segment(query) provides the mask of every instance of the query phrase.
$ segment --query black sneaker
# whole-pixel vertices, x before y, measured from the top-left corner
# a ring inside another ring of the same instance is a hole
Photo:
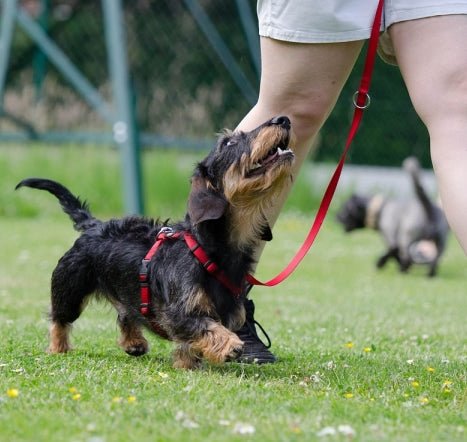
[[[246,312],[246,320],[243,326],[236,333],[244,343],[243,353],[239,359],[237,359],[238,362],[262,364],[267,363],[274,363],[277,359],[268,349],[271,345],[271,340],[263,328],[258,322],[254,320],[254,313],[255,307],[253,301],[249,299],[245,299],[244,303]],[[258,336],[255,325],[259,328],[269,344],[265,345]]]

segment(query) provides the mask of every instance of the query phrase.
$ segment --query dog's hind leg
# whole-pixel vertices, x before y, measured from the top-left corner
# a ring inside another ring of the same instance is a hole
[[[412,265],[412,260],[410,256],[409,250],[409,246],[404,245],[399,247],[399,271],[406,274]]]
[[[436,276],[437,272],[438,262],[438,258],[435,259],[435,260],[430,263],[429,268],[427,275],[428,277],[432,277]]]
[[[92,275],[92,271],[89,267],[86,257],[82,257],[69,251],[59,262],[52,275],[51,294],[51,309],[50,316],[51,320],[50,333],[50,341],[48,351],[51,353],[63,353],[69,351],[71,348],[69,337],[71,325],[80,315],[86,304],[87,297],[95,290],[95,281]]]
[[[141,330],[141,325],[125,313],[123,306],[116,306],[118,312],[119,312],[117,321],[121,331],[121,337],[119,341],[119,344],[128,355],[135,356],[140,356],[145,354],[149,351],[149,346],[147,341],[144,337]]]
[[[71,348],[69,340],[69,336],[71,325],[67,323],[63,324],[57,321],[58,322],[53,321],[51,325],[49,330],[50,340],[48,350],[49,353],[63,353],[68,352]]]
[[[386,265],[387,261],[391,258],[394,258],[400,265],[400,261],[398,248],[390,248],[389,250],[378,259],[376,264],[377,268],[382,268]]]

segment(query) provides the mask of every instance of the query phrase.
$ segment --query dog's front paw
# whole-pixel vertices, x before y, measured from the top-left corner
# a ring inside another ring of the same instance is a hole
[[[208,328],[198,339],[194,340],[191,344],[192,351],[200,355],[212,364],[221,364],[227,361],[238,359],[242,353],[244,344],[237,335],[226,328],[219,323],[212,321]]]
[[[239,345],[237,345],[231,348],[231,350],[229,354],[228,353],[225,360],[226,362],[233,361],[234,361],[238,359],[242,356],[243,353],[244,343],[240,341],[242,343]]]

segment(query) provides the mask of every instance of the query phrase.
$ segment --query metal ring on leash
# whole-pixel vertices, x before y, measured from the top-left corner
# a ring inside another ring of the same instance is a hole
[[[369,94],[367,93],[363,93],[357,90],[354,94],[353,97],[353,103],[356,108],[361,109],[363,110],[368,108],[369,107],[371,103],[371,99]],[[365,102],[363,105],[359,105],[357,101],[361,93],[365,95]]]

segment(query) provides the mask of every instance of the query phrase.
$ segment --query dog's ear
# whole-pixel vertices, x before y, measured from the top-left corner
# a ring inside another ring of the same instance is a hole
[[[203,177],[197,174],[191,178],[191,190],[188,201],[188,214],[191,220],[194,225],[204,221],[218,219],[223,215],[227,207],[227,202],[224,197],[212,189],[208,187],[208,181]]]

